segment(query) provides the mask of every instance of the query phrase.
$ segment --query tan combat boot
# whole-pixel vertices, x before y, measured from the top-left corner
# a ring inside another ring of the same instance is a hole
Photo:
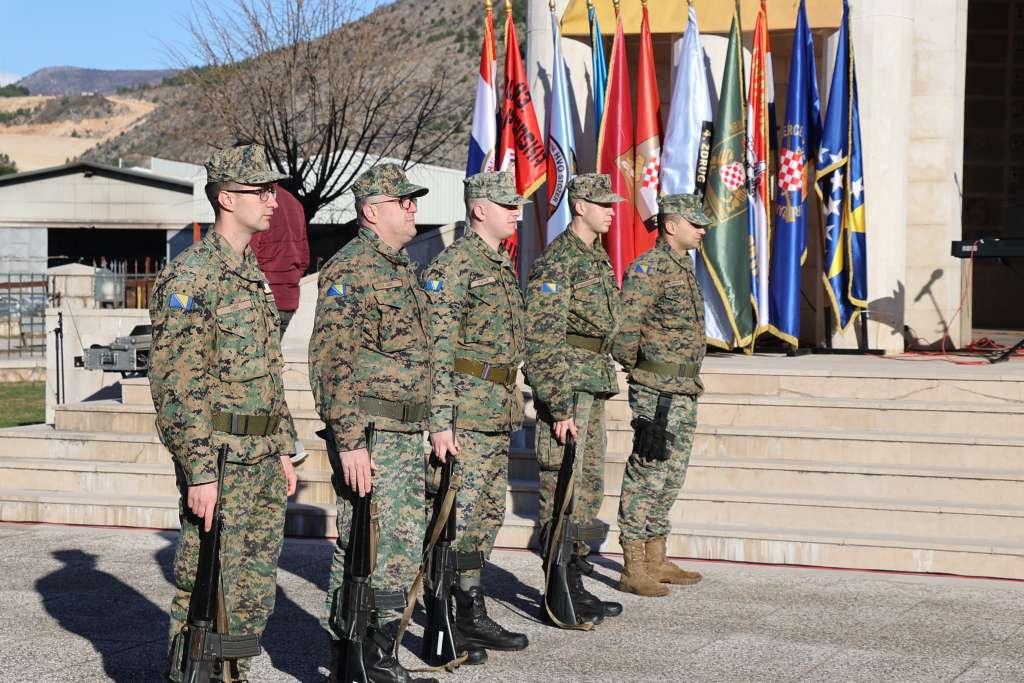
[[[669,590],[651,577],[647,572],[645,562],[645,550],[643,541],[634,541],[623,545],[624,557],[624,565],[622,570],[618,587],[622,591],[648,597],[662,597],[669,594]]]
[[[677,585],[692,585],[698,583],[702,578],[701,573],[685,571],[673,563],[666,560],[666,537],[660,537],[647,540],[645,545],[646,567],[648,573],[655,581]]]

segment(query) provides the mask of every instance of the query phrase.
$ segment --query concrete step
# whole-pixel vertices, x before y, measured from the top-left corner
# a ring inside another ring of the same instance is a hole
[[[1024,579],[1024,544],[975,537],[925,536],[908,534],[851,532],[840,535],[829,529],[806,527],[783,528],[754,524],[676,523],[668,539],[669,556],[762,563],[948,573],[961,575]],[[178,497],[147,497],[116,495],[97,501],[95,496],[64,492],[28,491],[8,488],[0,489],[0,516],[5,520],[16,521],[174,529],[178,527]],[[332,538],[336,535],[334,506],[290,503],[285,527],[287,535]],[[496,544],[504,548],[527,548],[536,537],[536,519],[508,512]],[[613,518],[610,533],[600,548],[603,552],[622,552],[618,544],[618,530]]]

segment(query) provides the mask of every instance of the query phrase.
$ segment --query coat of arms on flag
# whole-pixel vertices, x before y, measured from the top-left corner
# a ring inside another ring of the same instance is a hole
[[[778,183],[781,192],[802,192],[805,186],[804,175],[805,177],[806,162],[802,152],[788,149],[782,149],[779,156]]]
[[[720,168],[720,175],[723,183],[728,187],[730,191],[735,192],[746,183],[746,174],[743,164],[739,162],[732,162]]]

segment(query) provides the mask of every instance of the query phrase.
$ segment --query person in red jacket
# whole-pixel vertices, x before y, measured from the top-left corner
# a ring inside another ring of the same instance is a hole
[[[257,258],[260,268],[269,282],[280,317],[280,333],[282,337],[299,304],[299,281],[307,269],[310,256],[306,220],[301,203],[289,192],[279,185],[275,185],[278,208],[274,212],[270,222],[270,229],[255,236],[250,244]]]

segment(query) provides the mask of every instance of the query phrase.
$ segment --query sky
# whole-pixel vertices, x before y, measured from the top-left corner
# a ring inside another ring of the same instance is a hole
[[[183,48],[189,45],[189,35],[185,24],[193,9],[191,0],[95,0],[89,3],[78,0],[0,0],[0,83],[9,82],[12,78],[25,76],[40,68],[65,65],[101,69],[160,69],[177,67],[166,45]],[[227,4],[227,0],[211,0],[216,4]]]
[[[0,0],[0,86],[47,66],[71,66],[102,69],[162,69],[179,67],[167,46],[186,51],[191,41],[186,25],[188,17],[193,16],[193,0]],[[235,0],[207,0],[212,7],[232,8]],[[371,0],[371,5],[381,4],[383,0]]]

